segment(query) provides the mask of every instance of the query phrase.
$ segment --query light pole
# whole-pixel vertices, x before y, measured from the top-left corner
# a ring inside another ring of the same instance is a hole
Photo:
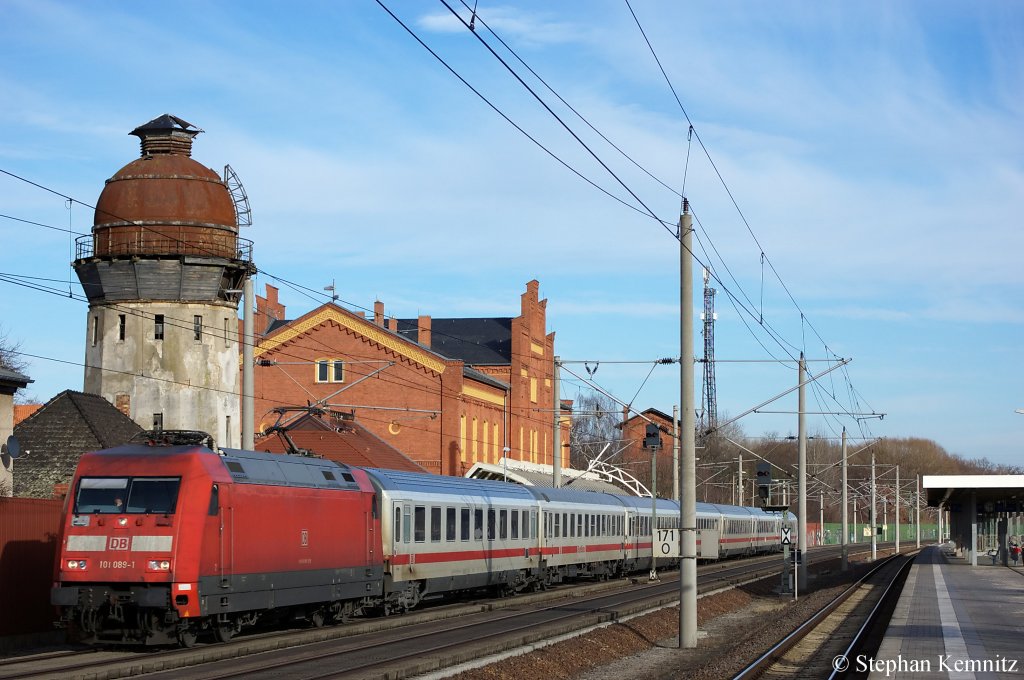
[[[871,500],[870,519],[871,541],[871,554],[873,563],[877,559],[876,506],[876,490],[875,467],[875,456],[872,452],[871,467]]]
[[[919,550],[921,542],[920,506],[920,475],[918,474],[916,478],[915,503],[915,510],[916,518],[915,522],[916,526],[916,546]]]
[[[847,487],[848,483],[847,454],[847,435],[845,425],[842,431],[842,501],[841,505],[842,509],[841,516],[841,571],[848,571],[848,544],[849,540],[848,533],[848,491]]]
[[[899,469],[899,464],[896,467],[896,475],[895,491],[896,495],[895,500],[895,552],[900,553],[900,511],[900,492]]]

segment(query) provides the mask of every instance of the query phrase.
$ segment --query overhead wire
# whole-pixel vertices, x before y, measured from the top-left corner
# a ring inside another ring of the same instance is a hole
[[[510,119],[502,112],[495,107],[488,99],[481,94],[466,81],[451,67],[442,59],[428,46],[421,40],[396,16],[385,6],[378,0],[378,4],[379,4],[401,25],[426,49],[433,55],[461,81],[489,105],[493,109],[498,113],[523,134],[536,144],[563,165],[572,171],[578,176],[586,181],[596,188],[597,188],[607,195],[611,197],[626,206],[641,213],[653,218],[668,229],[668,226],[670,223],[660,219],[637,197],[629,187],[625,185],[611,169],[584,143],[582,141],[559,117],[547,106],[531,88],[520,78],[500,57],[500,56],[495,53],[486,42],[481,39],[481,43],[485,45],[506,67],[521,83],[530,90],[534,97],[552,113],[572,135],[582,144],[601,165],[605,167],[612,176],[616,178],[616,179],[644,208],[648,212],[645,212],[625,202],[620,198],[615,196],[585,177],[559,158],[549,151],[541,144],[534,138],[527,133],[520,127]],[[706,155],[708,155],[709,159],[712,163],[714,165],[713,159],[710,158],[710,154],[708,150],[700,138],[700,137],[693,128],[692,124],[682,105],[674,88],[668,80],[667,74],[665,74],[664,69],[661,65],[659,60],[651,45],[649,40],[647,40],[646,33],[644,33],[645,41],[646,39],[651,50],[659,64],[659,68],[661,68],[664,76],[669,83],[670,88],[672,89],[673,93],[677,100],[677,102],[684,113],[684,115],[690,123],[690,134],[696,134],[699,142]],[[72,199],[58,192],[56,192],[36,183],[26,180],[6,171],[0,170],[0,171],[17,178],[28,182],[33,185],[61,196],[70,201],[75,201],[75,199]],[[581,115],[574,109],[570,106],[569,108],[581,118],[585,122],[593,129],[599,134],[614,147],[618,149],[618,148],[592,125]],[[479,16],[474,12],[474,18],[487,28],[502,44],[507,46],[507,44],[497,36],[497,34],[492,31],[489,26],[488,27]],[[724,282],[719,281],[722,285],[724,291],[728,294],[735,308],[737,306],[738,302],[734,295],[729,291],[729,287],[725,286]],[[810,323],[803,314],[802,309],[801,312],[802,320],[805,321],[819,339],[824,343],[824,342],[820,335],[814,327]],[[547,88],[553,92],[555,91],[549,86],[531,69],[516,55],[515,55],[517,59],[527,67],[537,78],[543,82]],[[451,7],[447,2],[444,2],[445,6],[461,21],[464,25],[465,22]],[[751,232],[751,236],[753,237],[755,242],[760,249],[760,244],[750,228],[749,223],[747,222],[745,217],[743,217],[744,221],[748,228]],[[771,335],[777,344],[782,336],[774,333],[769,333],[770,337]],[[780,283],[783,283],[783,287],[785,288],[785,284],[781,280],[778,274],[778,272],[775,272],[774,268],[769,259],[769,265],[773,271],[776,275],[776,277],[780,279]],[[642,169],[642,167],[623,152],[622,152],[629,160]],[[646,173],[667,188],[669,187],[649,173]],[[762,322],[758,322],[760,326],[763,326],[763,299],[761,307],[762,307],[761,315]],[[714,272],[714,268],[708,267],[709,271],[711,271],[713,276],[718,279],[717,275]],[[752,316],[752,310],[743,309],[745,314]],[[717,172],[717,166],[715,169],[720,179],[724,184],[724,179],[718,171]],[[286,280],[278,278],[264,272],[263,273],[276,279],[284,282]],[[568,103],[558,95],[555,93],[556,96],[568,106]],[[730,197],[733,201],[734,204],[736,204],[735,200],[732,196],[731,191],[729,191]],[[792,294],[786,289],[788,294],[790,295],[790,299],[796,304],[792,297]],[[762,248],[761,253],[762,257],[766,257]],[[705,257],[709,257],[709,253],[707,253],[705,248]],[[634,19],[637,21],[639,27],[639,22],[636,17],[634,12]],[[689,155],[688,151],[687,158],[687,164],[688,166]],[[749,297],[744,294],[752,305],[752,301],[749,300]],[[734,275],[733,280],[738,284],[738,280],[737,282]],[[742,318],[743,314],[739,314],[739,310],[737,310],[738,314]],[[714,247],[709,237],[708,241]],[[742,286],[738,286],[740,290],[743,291]],[[826,350],[828,350],[828,346],[826,343],[825,346]],[[739,207],[737,203],[736,207],[739,212]],[[87,205],[87,204],[77,201],[83,205]],[[640,26],[641,32],[643,32],[642,26]],[[41,226],[45,226],[49,228],[48,225],[38,225]],[[852,389],[852,387],[848,379],[848,383]],[[703,225],[700,225],[702,230],[703,230]],[[472,27],[467,26],[467,28],[471,28],[472,31]],[[630,10],[632,13],[632,9],[630,6]],[[727,192],[729,188],[726,186]],[[742,215],[742,211],[740,211],[741,217]],[[800,305],[797,305],[798,310]],[[807,341],[804,341],[805,346]],[[684,183],[685,181],[685,174],[684,176]],[[704,230],[706,235],[708,233]],[[769,355],[772,354],[768,351]],[[18,219],[17,217],[12,219]],[[741,304],[740,307],[744,307]],[[748,331],[750,328],[748,325]],[[767,348],[765,348],[765,349],[767,353]],[[762,347],[764,348],[763,342]],[[745,325],[747,323],[744,321]],[[760,340],[757,341],[760,343]],[[509,48],[511,52],[511,48]],[[763,290],[762,295],[763,297]]]
[[[735,198],[732,191],[700,136],[695,128],[693,133],[696,137],[710,164],[751,237],[761,253],[762,258],[766,262],[792,303],[801,314],[802,319],[806,319],[806,315],[768,256]],[[686,120],[693,130],[693,123],[660,60],[639,19],[628,0],[624,0],[654,59]],[[810,321],[805,321],[827,351],[831,351],[827,343]]]

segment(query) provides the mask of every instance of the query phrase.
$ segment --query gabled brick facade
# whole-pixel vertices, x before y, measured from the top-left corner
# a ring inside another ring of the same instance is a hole
[[[648,421],[638,415],[630,417],[629,412],[624,409],[623,420],[620,426],[622,430],[622,440],[626,445],[622,453],[622,466],[629,472],[646,485],[651,483],[651,469],[650,464],[652,451],[643,447]],[[673,420],[671,416],[653,408],[648,408],[641,414],[657,425],[661,433],[661,448],[656,452],[658,469],[658,494],[663,497],[671,497],[673,482],[673,449],[675,442],[673,435]]]
[[[430,472],[462,476],[475,462],[498,462],[506,446],[511,459],[552,464],[554,334],[546,332],[546,300],[539,300],[539,282],[531,281],[521,299],[521,315],[510,319],[466,319],[457,324],[423,315],[415,320],[386,319],[383,303],[377,302],[372,320],[329,302],[292,321],[282,322],[285,310],[268,286],[268,296],[256,298],[265,308],[257,319],[279,318],[278,322],[259,324],[270,329],[257,340],[255,377],[255,416],[257,433],[274,423],[273,408],[320,402],[336,409],[353,411],[362,426]],[[455,338],[454,328],[484,329],[481,333]],[[431,344],[444,345],[444,353],[431,349]],[[561,462],[568,466],[567,448]],[[567,422],[562,441],[568,441]],[[484,357],[487,363],[471,363]]]

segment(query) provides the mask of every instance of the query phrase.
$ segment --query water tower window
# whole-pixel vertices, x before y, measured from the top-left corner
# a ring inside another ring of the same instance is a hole
[[[153,413],[153,430],[158,431],[163,430],[163,413]]]
[[[202,315],[194,315],[194,340],[198,341],[202,341],[203,319]]]
[[[96,346],[98,341],[99,327],[99,317],[94,315],[92,319],[92,327],[91,342],[92,346]]]
[[[164,340],[164,314],[156,314],[154,318],[154,340]]]
[[[118,341],[124,341],[126,336],[126,315],[120,313],[118,323]]]

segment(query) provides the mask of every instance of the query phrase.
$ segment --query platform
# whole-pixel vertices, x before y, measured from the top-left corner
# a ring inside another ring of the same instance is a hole
[[[937,546],[924,548],[913,565],[879,651],[873,659],[849,659],[852,671],[870,669],[870,678],[978,680],[995,678],[1024,679],[1024,567],[993,566],[987,559],[973,567],[963,559],[944,554]]]

